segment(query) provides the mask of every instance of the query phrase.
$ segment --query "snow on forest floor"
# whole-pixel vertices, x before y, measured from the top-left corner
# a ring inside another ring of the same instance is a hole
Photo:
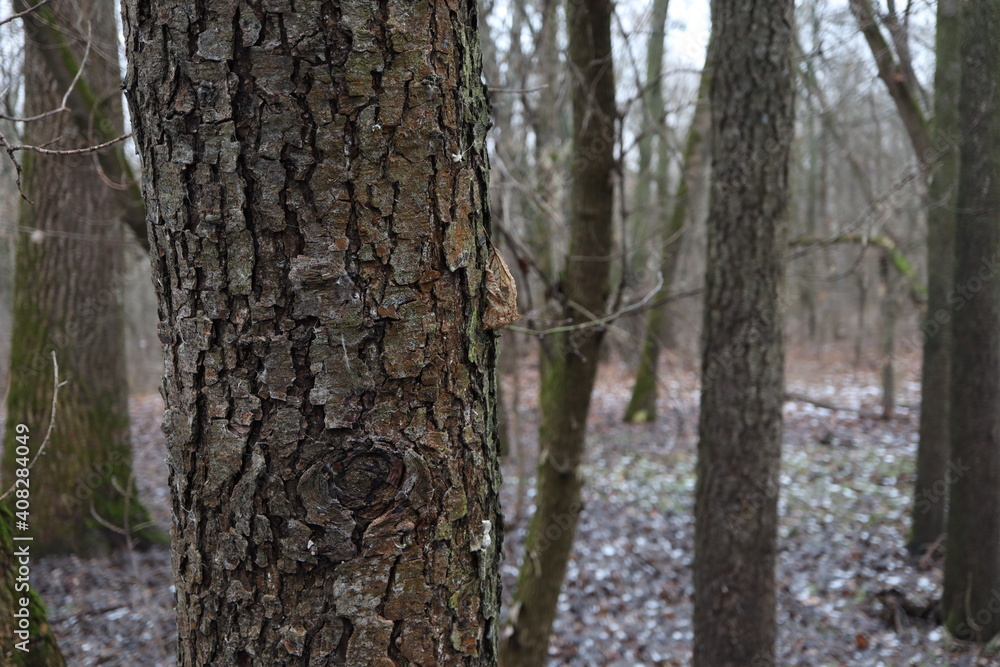
[[[940,597],[941,559],[914,559],[904,550],[916,442],[919,369],[912,358],[897,365],[899,410],[890,422],[826,409],[804,402],[786,402],[780,509],[779,650],[772,664],[821,666],[1000,665],[998,652],[956,646],[938,627],[900,612],[898,592],[918,607]],[[657,423],[630,427],[620,421],[632,384],[624,364],[608,363],[601,369],[592,405],[585,476],[585,504],[550,649],[551,665],[685,665],[690,663],[691,645],[694,463],[697,425],[697,377],[693,370],[672,367],[665,371]],[[32,581],[49,606],[50,619],[70,665],[173,665],[174,626],[168,550],[161,548],[103,559],[45,558],[35,564]],[[869,413],[879,412],[880,396],[876,370],[792,353],[787,372],[789,392]],[[503,570],[506,600],[514,586],[533,489],[533,458],[537,449],[536,373],[527,361],[519,372],[519,430],[527,462],[523,516],[515,516],[518,463],[513,456],[505,460],[506,555]],[[133,433],[139,489],[154,517],[166,527],[170,516],[162,440],[157,424],[163,407],[156,395],[132,401]],[[504,390],[509,401],[515,395],[514,378],[506,377]]]

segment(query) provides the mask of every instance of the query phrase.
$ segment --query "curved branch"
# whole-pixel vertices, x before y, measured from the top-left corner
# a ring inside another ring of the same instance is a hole
[[[896,62],[893,51],[883,35],[875,18],[875,13],[870,0],[850,0],[850,7],[874,57],[879,76],[885,84],[896,106],[920,164],[926,168],[930,158],[931,146],[929,126],[924,114],[918,103],[913,84],[906,75],[903,68]]]
[[[846,233],[830,238],[800,237],[789,241],[789,246],[803,246],[824,245],[836,243],[853,243],[865,246],[875,246],[888,258],[898,273],[907,283],[911,299],[918,305],[926,303],[927,297],[927,288],[919,279],[907,258],[898,248],[894,240],[887,235],[883,234],[869,236],[857,233]]]

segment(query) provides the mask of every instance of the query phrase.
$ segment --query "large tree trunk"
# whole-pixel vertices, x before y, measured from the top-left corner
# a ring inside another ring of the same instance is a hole
[[[701,76],[694,114],[688,131],[683,154],[681,172],[674,199],[674,207],[662,230],[663,240],[659,268],[662,283],[661,292],[668,295],[673,283],[680,255],[681,236],[694,208],[692,199],[696,198],[696,183],[704,171],[703,148],[711,123],[708,93],[711,80],[711,64],[707,58]],[[658,369],[662,340],[665,333],[668,303],[659,303],[651,309],[647,318],[643,342],[633,390],[623,418],[627,423],[655,422],[658,388]],[[666,207],[666,192],[658,192],[661,206]],[[667,159],[666,150],[660,153],[661,162]],[[711,53],[711,46],[706,52]]]
[[[587,416],[603,335],[602,329],[584,324],[604,312],[608,294],[612,237],[615,95],[610,32],[612,5],[606,0],[582,3],[571,0],[567,5],[573,109],[570,245],[564,280],[563,313],[572,330],[553,335],[544,352],[551,355],[543,365],[541,396],[540,456],[537,471],[536,510],[529,527],[513,608],[503,647],[502,663],[514,667],[531,667],[544,665],[549,637],[581,507],[580,503],[582,482],[578,468],[583,455]]]
[[[701,401],[696,490],[694,656],[695,667],[745,666],[772,659],[776,631],[774,576],[776,556],[778,487],[782,430],[783,362],[781,290],[783,285],[789,153],[793,132],[793,0],[751,4],[737,0],[716,0],[712,6],[714,57],[712,92],[713,175],[709,218]]]
[[[946,627],[956,638],[986,642],[1000,631],[1000,619],[995,598],[1000,582],[1000,412],[1000,267],[1000,101],[997,94],[1000,69],[1000,5],[990,0],[969,0],[963,4],[962,39],[963,67],[959,100],[960,121],[963,132],[955,227],[954,284],[955,290],[951,379],[951,446],[950,495],[942,608]]]
[[[501,524],[496,426],[494,334],[483,325],[489,248],[485,135],[488,119],[474,3],[353,1],[256,4],[239,1],[210,7],[181,0],[130,1],[124,4],[129,69],[126,86],[140,148],[165,358],[165,415],[173,520],[180,665],[491,665],[496,659]]]
[[[122,207],[116,191],[108,185],[106,173],[95,165],[95,155],[51,156],[28,153],[23,160],[23,188],[33,202],[22,201],[19,224],[33,233],[19,235],[16,252],[10,380],[4,458],[5,479],[9,481],[15,465],[14,427],[24,422],[33,432],[32,445],[40,444],[50,418],[53,391],[51,351],[55,351],[66,386],[59,393],[56,425],[46,451],[31,471],[32,553],[102,553],[125,545],[129,539],[160,539],[136,495],[131,469],[122,293]],[[76,114],[113,125],[105,131],[122,133],[116,21],[108,2],[79,2],[58,15],[51,6],[43,7],[25,18],[25,115],[32,116],[59,108],[65,91],[60,84],[66,72],[53,72],[52,67],[72,68],[90,46],[86,64],[77,86],[86,86],[92,106],[72,114],[55,114],[25,125],[25,143],[60,149],[80,148],[98,142],[73,119]],[[21,10],[34,3],[20,2],[14,6]]]
[[[911,534],[908,545],[911,550],[919,553],[938,540],[945,533],[945,511],[947,499],[947,467],[949,452],[949,435],[951,315],[947,298],[952,285],[954,243],[955,189],[958,181],[959,151],[955,144],[960,134],[958,99],[961,71],[959,0],[939,0],[937,4],[936,59],[933,129],[936,162],[931,162],[931,175],[928,192],[927,227],[927,309],[922,329],[924,333],[920,420]]]

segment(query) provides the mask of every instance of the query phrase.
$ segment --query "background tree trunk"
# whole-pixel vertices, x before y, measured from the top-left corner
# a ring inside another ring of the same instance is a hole
[[[126,1],[127,88],[141,154],[165,358],[165,418],[172,501],[180,665],[495,664],[501,530],[496,422],[494,334],[483,327],[488,221],[485,135],[488,118],[474,3],[347,0],[335,5],[306,0],[294,6],[235,2],[210,9],[180,0]]]
[[[638,158],[633,195],[629,203],[623,193],[628,209],[621,214],[625,216],[624,226],[631,231],[630,236],[638,241],[652,238],[662,228],[667,209],[667,183],[658,183],[660,159],[658,152],[662,137],[668,136],[663,89],[663,67],[664,47],[669,0],[653,0],[650,11],[649,36],[646,43],[645,76],[641,81],[636,75],[635,85],[641,86],[638,97],[640,108],[638,114],[639,123],[637,140]],[[655,257],[653,244],[638,242],[631,250],[630,264],[644,270]],[[649,279],[640,277],[640,284],[644,287],[650,283]],[[623,191],[628,192],[627,184],[623,184]],[[666,157],[669,164],[670,156],[669,152]],[[623,177],[627,179],[628,173],[624,172]]]
[[[713,173],[709,219],[701,399],[696,489],[694,655],[695,667],[740,667],[772,659],[776,632],[774,583],[783,398],[782,290],[790,145],[793,134],[793,1],[750,4],[735,0],[716,0],[712,4],[713,79],[711,88]]]
[[[1000,99],[997,94],[1000,77],[1000,6],[989,0],[969,0],[963,4],[962,35],[963,66],[959,102],[960,120],[963,132],[955,227],[954,284],[962,303],[954,306],[951,382],[951,477],[942,611],[947,629],[959,639],[986,642],[1000,631],[1000,616],[994,602],[1000,583],[1000,443],[1000,311],[1000,220]]]
[[[584,326],[553,335],[541,353],[550,355],[542,366],[540,448],[537,478],[536,509],[530,524],[513,607],[502,650],[502,663],[514,667],[531,667],[544,665],[550,633],[579,515],[582,483],[578,469],[583,455],[587,416],[603,335],[601,328]],[[611,3],[603,0],[585,3],[573,1],[567,3],[573,112],[573,143],[571,161],[570,244],[563,284],[563,314],[571,327],[594,319],[604,312],[608,295],[612,238],[615,96],[611,41]]]
[[[960,122],[958,116],[958,100],[961,72],[959,0],[938,0],[935,48],[936,66],[934,85],[933,146],[935,151],[927,198],[927,308],[922,329],[924,334],[919,435],[911,535],[907,544],[912,551],[920,552],[944,534],[947,497],[946,473],[949,453],[949,435],[951,314],[947,296],[952,286],[954,243],[955,193],[958,184]]]
[[[107,99],[106,77],[111,75],[111,69],[105,74],[95,74],[95,67],[113,68],[117,88],[120,84],[118,59],[105,48],[118,43],[92,44],[90,52],[86,48],[87,39],[93,28],[92,24],[81,20],[74,21],[71,10],[60,15],[58,7],[41,6],[32,12],[33,18],[22,22],[27,42],[44,46],[33,53],[36,59],[25,69],[36,68],[45,71],[52,89],[48,91],[50,98],[62,102],[63,95],[67,95],[65,121],[72,123],[80,134],[93,144],[105,143],[121,137],[124,131],[119,99]],[[133,233],[136,241],[148,251],[149,247],[145,227],[145,211],[138,180],[125,156],[123,143],[118,143],[89,157],[89,161],[97,164],[107,179],[115,184],[103,196],[116,200],[119,217]],[[99,22],[113,21],[109,26],[118,32],[113,9],[102,8],[100,13],[83,12],[78,15]],[[23,10],[36,3],[17,1],[14,5]],[[94,32],[103,34],[110,28],[103,26]],[[81,69],[85,71],[82,77],[75,76]]]
[[[690,218],[690,211],[695,208],[691,200],[696,191],[695,185],[706,165],[703,159],[703,148],[711,123],[708,93],[711,81],[711,64],[707,58],[701,76],[695,110],[688,132],[682,159],[681,173],[675,194],[673,210],[664,227],[659,271],[663,282],[660,293],[669,295],[677,268],[683,231]],[[655,422],[658,381],[658,368],[669,303],[658,303],[651,309],[647,318],[639,363],[631,397],[623,418],[626,423]],[[665,193],[658,191],[662,208],[667,205]],[[668,159],[665,150],[660,156],[661,161]],[[711,46],[706,52],[711,53]]]
[[[120,531],[130,532],[134,540],[160,540],[165,538],[148,524],[148,515],[136,495],[132,478],[122,298],[122,204],[116,191],[107,184],[107,173],[95,165],[95,155],[50,156],[28,153],[23,158],[23,188],[34,203],[21,202],[19,225],[35,232],[19,235],[17,242],[4,470],[14,470],[14,425],[24,422],[37,434],[49,423],[53,389],[51,351],[55,350],[66,385],[59,393],[58,419],[46,452],[32,469],[31,525],[33,553],[101,553],[127,544]],[[68,76],[51,67],[72,68],[89,49],[86,66],[76,85],[91,92],[77,102],[94,105],[29,123],[25,128],[24,142],[54,148],[80,148],[100,142],[100,133],[84,131],[73,116],[88,118],[90,127],[109,123],[100,132],[122,134],[116,21],[110,4],[87,1],[59,13],[46,5],[25,18],[25,114],[31,116],[59,108],[65,91],[60,82]],[[22,11],[34,2],[17,2],[14,7]]]
[[[882,252],[879,256],[879,285],[880,307],[882,374],[882,419],[892,419],[895,415],[895,367],[894,363],[895,349],[895,332],[897,313],[894,276],[890,269],[890,258],[888,253]]]

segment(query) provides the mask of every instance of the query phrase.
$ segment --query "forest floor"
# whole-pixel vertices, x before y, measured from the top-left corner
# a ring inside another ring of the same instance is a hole
[[[766,665],[854,666],[941,665],[1000,665],[1000,653],[956,644],[937,625],[909,616],[903,608],[926,606],[940,596],[942,558],[913,558],[905,550],[918,422],[919,370],[916,358],[898,362],[897,415],[891,420],[877,419],[881,394],[876,366],[856,368],[832,355],[793,353],[788,357],[788,391],[855,411],[832,411],[801,400],[785,404],[785,437],[781,478],[778,594],[780,635],[778,655]],[[624,363],[603,364],[594,394],[589,426],[585,504],[550,649],[551,665],[596,666],[685,665],[690,663],[692,639],[691,572],[698,386],[695,369],[672,363],[663,368],[659,420],[649,425],[627,426],[620,423],[632,384]],[[168,550],[157,548],[100,559],[44,558],[33,565],[33,584],[49,606],[49,617],[70,667],[97,665],[173,665],[174,624]],[[503,576],[506,597],[514,585],[533,494],[533,462],[537,449],[537,375],[530,361],[523,361],[518,378],[504,377],[506,398],[519,402],[515,423],[524,465],[513,455],[505,459],[503,499],[507,519]],[[163,437],[158,428],[162,405],[157,395],[134,398],[132,408],[136,476],[147,507],[163,526],[170,524]],[[519,493],[517,471],[527,470]]]

